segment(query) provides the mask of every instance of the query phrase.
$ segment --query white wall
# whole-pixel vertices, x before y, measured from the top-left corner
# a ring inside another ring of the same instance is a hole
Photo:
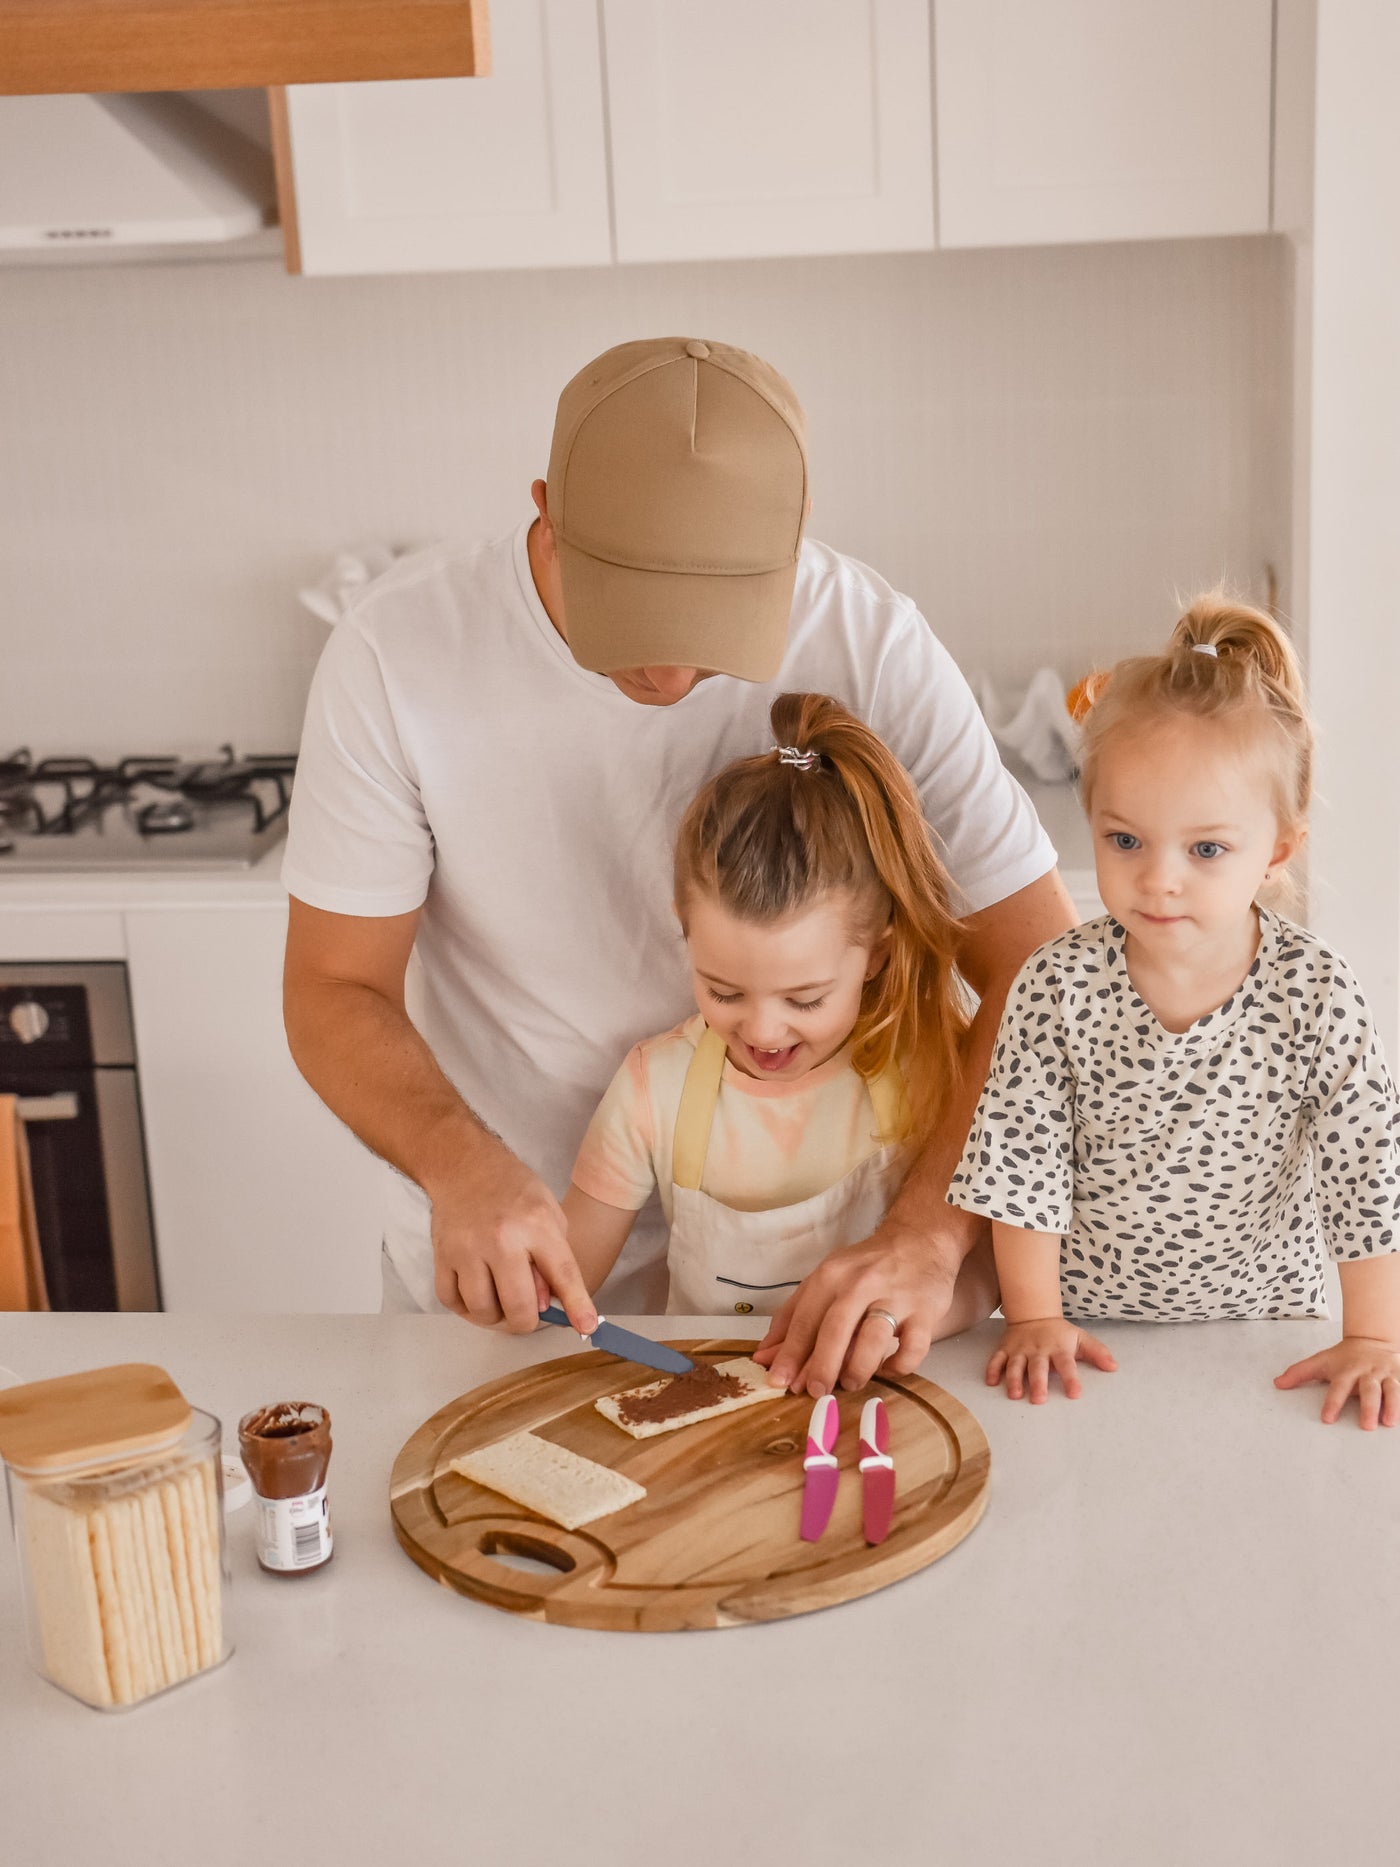
[[[488,535],[526,512],[528,480],[545,469],[556,391],[579,365],[612,342],[671,330],[720,337],[760,350],[789,375],[809,409],[817,536],[864,558],[917,597],[969,672],[988,667],[1005,678],[1051,659],[1065,672],[1158,639],[1174,616],[1173,595],[1228,572],[1262,595],[1265,560],[1287,567],[1291,275],[1284,242],[1259,239],[584,271],[313,281],[286,278],[272,262],[0,270],[0,753],[22,739],[37,751],[197,750],[230,738],[255,751],[292,745],[322,631],[293,598],[335,549],[355,539]]]
[[[1309,598],[1312,696],[1320,727],[1312,848],[1312,923],[1349,957],[1373,1006],[1393,1065],[1400,1049],[1400,741],[1395,702],[1400,693],[1400,643],[1395,614],[1400,584],[1400,270],[1395,231],[1400,219],[1400,120],[1394,108],[1394,77],[1400,66],[1400,9],[1376,0],[1331,0],[1317,8],[1316,164],[1313,205],[1309,404],[1311,427]]]

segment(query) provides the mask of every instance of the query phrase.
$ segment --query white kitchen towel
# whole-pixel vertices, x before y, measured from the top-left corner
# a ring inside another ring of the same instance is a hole
[[[1065,688],[1056,670],[1047,666],[1036,672],[1018,706],[1004,704],[985,676],[978,687],[978,702],[998,747],[1015,755],[1042,781],[1061,782],[1074,778],[1078,773],[1079,729],[1067,710]]]
[[[384,572],[405,547],[394,547],[378,542],[371,542],[337,553],[319,579],[298,591],[299,600],[306,609],[332,627],[368,584]]]

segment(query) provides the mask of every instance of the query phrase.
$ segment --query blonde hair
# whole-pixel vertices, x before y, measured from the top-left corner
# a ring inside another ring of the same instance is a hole
[[[950,1104],[961,1067],[961,1045],[970,1021],[955,962],[960,925],[951,910],[949,878],[935,850],[912,780],[876,734],[835,700],[818,694],[783,694],[770,710],[776,744],[817,756],[809,770],[781,760],[776,750],[727,765],[693,800],[679,828],[675,857],[675,901],[684,927],[695,891],[705,891],[740,919],[764,925],[805,909],[830,893],[849,892],[853,896],[857,938],[873,945],[888,922],[892,936],[886,965],[866,983],[852,1036],[854,1068],[871,1082],[896,1059],[903,1075],[907,1121],[901,1140],[923,1142]]]
[[[1292,833],[1306,827],[1312,787],[1314,736],[1299,660],[1285,633],[1267,613],[1236,601],[1217,591],[1198,596],[1177,622],[1163,654],[1128,658],[1082,682],[1073,710],[1081,728],[1080,776],[1082,801],[1088,810],[1103,750],[1114,738],[1177,715],[1217,720],[1251,751],[1257,747],[1268,763],[1276,815],[1281,828]]]

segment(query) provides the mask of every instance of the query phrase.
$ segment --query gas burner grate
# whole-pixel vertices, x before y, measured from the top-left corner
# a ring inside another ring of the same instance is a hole
[[[177,855],[183,838],[193,845],[214,841],[231,849],[258,846],[288,812],[296,763],[295,754],[241,754],[227,743],[214,759],[184,759],[172,754],[128,756],[107,764],[81,755],[35,759],[27,746],[0,758],[0,855],[10,855],[32,839],[73,839],[87,847],[90,838],[112,839],[114,821],[139,842],[152,838]]]

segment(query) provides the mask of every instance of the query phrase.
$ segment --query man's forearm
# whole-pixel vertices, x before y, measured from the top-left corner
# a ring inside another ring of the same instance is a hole
[[[989,1223],[984,1217],[947,1204],[946,1193],[966,1140],[988,1071],[1009,984],[981,1000],[964,1044],[964,1070],[956,1094],[952,1096],[937,1128],[913,1163],[884,1223],[886,1227],[918,1232],[949,1254],[952,1272],[989,1233]]]
[[[300,1072],[328,1107],[373,1151],[432,1195],[435,1186],[480,1150],[504,1146],[481,1122],[450,1083],[404,1010],[372,987],[346,981],[330,981],[300,987],[286,998],[285,1017],[289,1048]]]

